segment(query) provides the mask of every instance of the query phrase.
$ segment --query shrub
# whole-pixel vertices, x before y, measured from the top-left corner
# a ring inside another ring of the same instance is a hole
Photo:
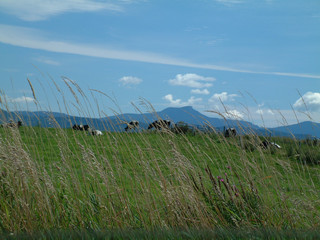
[[[182,134],[192,133],[192,129],[190,127],[187,123],[181,121],[179,122],[175,125],[174,130],[173,128],[174,133],[181,133],[179,134],[183,133]]]

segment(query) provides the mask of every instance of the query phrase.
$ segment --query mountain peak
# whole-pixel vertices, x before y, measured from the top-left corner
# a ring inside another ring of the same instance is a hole
[[[203,119],[207,119],[209,118],[191,107],[192,106],[185,106],[183,107],[169,107],[159,112],[160,116],[163,118],[169,119],[175,122],[183,121],[184,122],[195,125],[200,125],[203,120]]]
[[[181,107],[180,109],[185,110],[194,110],[192,106],[183,106],[185,107]]]
[[[197,114],[201,114],[196,110],[192,108],[194,107],[190,106],[185,106],[181,107],[170,107],[166,108],[161,111],[162,112],[166,113],[167,112],[171,112],[176,111],[181,112],[181,111],[189,113],[194,113],[196,112]]]

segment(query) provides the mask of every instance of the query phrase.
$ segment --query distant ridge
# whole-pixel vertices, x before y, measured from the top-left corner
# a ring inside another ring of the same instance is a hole
[[[320,138],[320,124],[318,123],[313,122],[309,121],[305,121],[300,123],[286,126],[273,128],[270,128],[271,131],[280,132],[282,132],[291,135],[310,135],[308,136],[312,138],[315,137]]]
[[[152,113],[134,114],[136,113],[126,113],[115,116],[101,118],[79,117],[71,116],[67,114],[55,112],[39,111],[35,112],[21,111],[8,112],[0,109],[0,124],[8,121],[11,119],[15,121],[22,120],[25,125],[34,126],[70,128],[74,124],[88,124],[97,129],[112,131],[123,131],[126,125],[125,123],[134,120],[139,120],[141,129],[146,129],[149,123],[155,120],[159,117],[163,119],[167,119],[176,123],[181,121],[200,129],[209,125],[215,128],[219,131],[222,131],[224,127],[234,127],[241,133],[255,133],[259,135],[272,136],[280,136],[301,138],[314,137],[320,138],[320,123],[308,121],[296,124],[280,127],[265,129],[246,121],[242,121],[227,119],[209,117],[197,111],[190,106],[177,108],[175,107],[170,107],[158,112]]]

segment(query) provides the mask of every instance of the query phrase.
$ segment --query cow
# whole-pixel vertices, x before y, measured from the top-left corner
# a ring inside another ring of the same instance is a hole
[[[89,127],[89,125],[85,125],[79,124],[81,125],[75,124],[74,124],[72,128],[73,128],[73,130],[88,131]]]
[[[89,125],[83,125],[83,129],[86,131],[88,131],[89,127],[90,129]]]
[[[98,136],[100,136],[104,134],[99,130],[97,130],[89,128],[88,130],[87,130],[89,135]]]
[[[263,149],[268,149],[269,147],[278,148],[276,149],[281,149],[281,146],[274,142],[270,142],[270,141],[265,140],[261,143],[261,147],[265,148]]]
[[[134,120],[135,121],[132,121],[126,124],[128,125],[125,127],[125,131],[126,131],[140,127],[139,126],[139,122]]]
[[[150,129],[154,128],[159,130],[163,128],[168,128],[166,129],[170,128],[171,122],[170,120],[157,120],[155,121],[150,124],[149,123],[148,129]]]
[[[72,128],[74,129],[72,130],[78,130],[83,131],[83,125],[74,124]]]
[[[224,129],[224,135],[227,139],[227,137],[232,137],[237,135],[237,132],[235,128],[226,128],[228,129]]]

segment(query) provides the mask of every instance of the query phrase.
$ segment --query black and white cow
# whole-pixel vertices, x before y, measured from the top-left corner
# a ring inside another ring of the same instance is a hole
[[[74,129],[72,130],[78,130],[82,131],[83,129],[83,125],[74,124],[72,128]]]
[[[269,142],[271,141],[264,140],[261,144],[261,146],[265,149],[267,149],[271,147],[279,149],[281,149],[281,146],[274,142]]]
[[[97,130],[89,128],[88,130],[87,130],[89,135],[96,136],[100,136],[104,134],[99,130]]]
[[[150,129],[154,128],[159,130],[164,128],[168,128],[166,129],[170,128],[171,122],[170,120],[157,120],[155,121],[150,124],[149,123],[148,129]]]
[[[125,131],[126,131],[140,127],[139,126],[139,122],[134,120],[135,121],[132,121],[126,124],[128,125],[125,127]]]
[[[237,135],[237,132],[235,128],[226,128],[228,129],[224,129],[224,136],[227,137],[232,137]]]
[[[72,128],[73,128],[73,130],[88,131],[89,127],[89,125],[85,125],[79,124],[81,125],[75,124],[74,124]]]

